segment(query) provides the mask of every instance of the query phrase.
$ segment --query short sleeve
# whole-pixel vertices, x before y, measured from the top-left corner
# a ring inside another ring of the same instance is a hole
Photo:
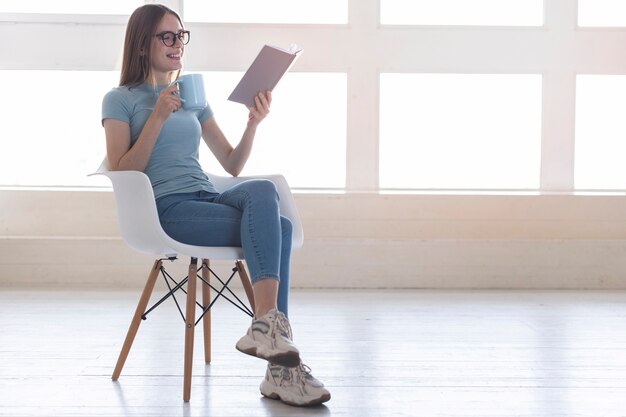
[[[128,97],[121,88],[114,88],[105,95],[102,102],[102,123],[106,119],[115,119],[130,123],[131,110],[129,106]]]
[[[207,102],[207,106],[198,113],[198,119],[200,123],[202,123],[206,120],[213,116],[213,112],[209,104]]]

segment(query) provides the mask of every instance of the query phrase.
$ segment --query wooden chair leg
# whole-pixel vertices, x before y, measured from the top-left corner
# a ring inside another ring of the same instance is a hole
[[[205,363],[210,365],[211,359],[211,310],[208,310],[203,317],[203,327],[204,347]],[[209,306],[211,299],[210,292],[211,290],[209,286],[203,282],[202,285],[202,304],[205,309]],[[203,262],[204,267],[202,269],[202,277],[208,284],[210,281],[210,273],[209,269],[210,264],[209,259],[204,259]]]
[[[237,260],[236,265],[240,279],[244,288],[247,297],[253,312],[256,312],[254,298],[254,294],[250,280],[244,265],[241,260]]]
[[[190,400],[193,357],[194,329],[195,325],[196,288],[197,258],[192,258],[189,268],[188,276],[185,319],[186,319],[184,358],[184,375],[183,398],[186,403]]]
[[[155,283],[162,264],[162,260],[156,260],[149,275],[136,309],[128,331],[113,373],[112,378],[113,381],[117,381],[119,377],[139,327],[142,320],[142,316],[146,310],[147,305],[154,288]]]

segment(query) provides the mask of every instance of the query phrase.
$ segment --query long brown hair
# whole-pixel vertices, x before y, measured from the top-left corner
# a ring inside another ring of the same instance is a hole
[[[146,4],[136,9],[130,17],[127,25],[125,39],[121,73],[120,80],[120,86],[127,86],[132,87],[146,82],[150,74],[151,64],[151,40],[156,28],[163,17],[168,13],[174,15],[183,26],[182,21],[179,15],[168,7],[158,4]]]

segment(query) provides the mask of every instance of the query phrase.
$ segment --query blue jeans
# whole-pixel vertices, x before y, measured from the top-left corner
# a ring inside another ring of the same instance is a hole
[[[156,202],[160,221],[165,232],[174,239],[183,243],[199,246],[241,246],[253,283],[263,279],[274,279],[279,281],[277,308],[288,315],[288,304],[292,234],[292,226],[290,220],[280,215],[278,194],[274,183],[268,180],[245,180],[220,194],[202,191],[187,193],[171,194],[158,198]]]

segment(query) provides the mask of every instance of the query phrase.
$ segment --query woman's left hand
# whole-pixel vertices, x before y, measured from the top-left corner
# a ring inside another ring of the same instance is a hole
[[[270,106],[272,99],[271,91],[266,91],[265,93],[259,92],[255,97],[255,107],[249,107],[248,127],[255,127],[269,114],[270,110]]]

